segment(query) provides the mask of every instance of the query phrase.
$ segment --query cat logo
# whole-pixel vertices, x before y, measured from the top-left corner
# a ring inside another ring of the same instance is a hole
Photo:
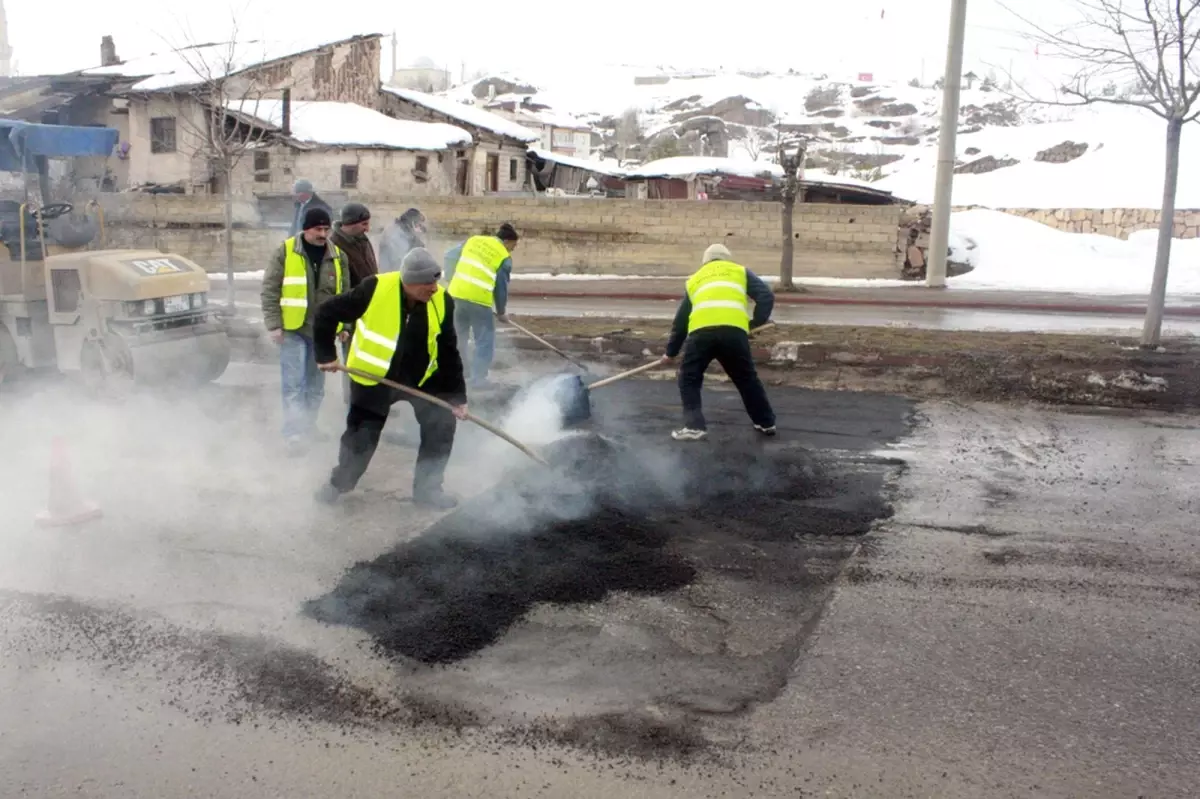
[[[130,262],[132,266],[143,274],[151,276],[179,273],[181,272],[190,271],[186,268],[175,263],[168,258],[157,258],[159,259],[138,260]]]

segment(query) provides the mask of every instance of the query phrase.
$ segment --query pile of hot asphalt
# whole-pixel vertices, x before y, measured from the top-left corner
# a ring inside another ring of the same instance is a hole
[[[667,443],[625,445],[592,433],[575,433],[559,440],[545,452],[554,469],[530,465],[445,517],[420,536],[404,542],[372,561],[354,564],[330,593],[306,604],[305,612],[319,621],[361,628],[371,635],[380,654],[431,663],[456,662],[492,644],[535,603],[581,603],[601,601],[609,592],[662,593],[683,587],[696,578],[695,568],[672,548],[672,537],[702,530],[754,540],[796,540],[805,535],[852,535],[866,532],[873,521],[888,512],[876,489],[841,474],[837,465],[795,445],[755,440],[711,441],[697,447]]]

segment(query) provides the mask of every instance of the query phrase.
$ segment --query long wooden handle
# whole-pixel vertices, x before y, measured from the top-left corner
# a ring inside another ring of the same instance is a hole
[[[509,319],[508,324],[530,338],[536,341],[548,349],[554,352],[580,368],[586,372],[590,372],[587,366],[583,364],[570,355],[521,325]]]
[[[596,389],[601,388],[637,375],[650,370],[658,366],[665,365],[661,359],[602,380],[597,381],[587,386],[589,392]],[[760,326],[749,334],[754,335],[763,330],[777,326],[775,322],[767,322]]]
[[[604,387],[660,366],[665,364],[660,358],[656,360],[641,366],[602,380],[597,381],[587,386],[589,391]]]
[[[358,370],[349,368],[339,364],[338,369],[350,375],[373,381],[418,398],[422,399],[454,413],[454,408],[451,404],[418,389],[403,385],[394,381],[368,374]],[[485,430],[506,441],[543,466],[550,466],[544,459],[531,449],[502,430],[486,421],[468,413],[465,418]]]

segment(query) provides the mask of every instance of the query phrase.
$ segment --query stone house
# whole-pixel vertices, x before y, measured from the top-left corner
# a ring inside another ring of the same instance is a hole
[[[380,109],[386,114],[401,119],[443,123],[462,128],[472,135],[474,146],[455,151],[455,193],[472,196],[520,192],[528,186],[526,154],[529,144],[540,139],[538,134],[521,125],[473,105],[462,104],[452,99],[394,86],[383,86]]]
[[[592,149],[593,133],[590,127],[568,116],[554,112],[550,107],[537,102],[527,95],[506,94],[497,96],[484,105],[487,110],[528,128],[539,135],[538,147],[542,150],[580,159],[588,159]]]
[[[304,177],[327,194],[335,190],[346,195],[405,196],[452,195],[455,150],[472,147],[472,138],[465,130],[449,125],[391,118],[375,110],[350,103],[326,102],[292,102],[288,99],[232,103],[226,110],[244,128],[248,145],[237,160],[234,172],[235,194],[287,195],[296,178]]]
[[[213,165],[223,147],[212,145],[213,139],[232,135],[231,125],[219,110],[230,103],[281,100],[285,88],[293,101],[332,101],[356,103],[370,107],[376,105],[381,38],[377,33],[309,47],[256,41],[197,45],[125,61],[118,59],[110,38],[102,46],[102,65],[79,73],[80,78],[109,79],[107,118],[93,120],[120,130],[117,158],[123,162],[124,179],[117,188],[150,184],[170,186],[186,193],[219,192],[219,170]]]

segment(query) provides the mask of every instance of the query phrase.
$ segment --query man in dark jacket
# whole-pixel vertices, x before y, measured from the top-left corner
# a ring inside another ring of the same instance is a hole
[[[349,290],[357,287],[364,279],[378,273],[377,263],[374,248],[368,237],[371,219],[369,210],[364,204],[352,202],[343,207],[340,220],[335,224],[331,240],[345,255],[349,280]],[[350,400],[350,380],[343,376],[343,401],[348,404]],[[349,343],[349,331],[341,335],[343,357],[347,355]]]
[[[769,287],[749,269],[733,262],[731,252],[723,244],[713,244],[705,250],[702,267],[687,281],[685,294],[676,314],[663,361],[671,362],[684,350],[678,380],[683,408],[683,427],[671,433],[676,441],[693,441],[705,438],[708,431],[701,407],[701,391],[705,372],[713,360],[717,360],[738,390],[756,431],[765,436],[776,435],[775,415],[754,365],[748,332],[769,322],[775,299]],[[753,318],[746,309],[751,299],[755,304]]]
[[[371,218],[369,209],[364,204],[352,202],[343,207],[339,222],[335,223],[331,239],[346,255],[351,289],[355,288],[366,278],[379,273],[374,247],[368,238]]]
[[[414,248],[426,248],[425,237],[427,230],[427,219],[417,208],[410,208],[385,229],[381,239],[380,250],[380,272],[397,271],[407,253]]]
[[[294,236],[303,230],[303,221],[308,210],[314,208],[321,208],[332,218],[334,214],[332,207],[318,195],[317,195],[311,182],[305,179],[300,179],[295,182],[293,186],[294,206],[293,219],[289,229],[289,236]]]
[[[456,408],[453,412],[366,379],[354,376],[346,429],[341,439],[338,462],[327,484],[316,494],[319,501],[331,503],[356,486],[375,452],[392,404],[404,400],[411,404],[420,428],[420,440],[413,484],[414,503],[446,511],[458,504],[443,491],[444,471],[453,447],[457,418],[465,418],[467,410],[466,390],[453,321],[454,301],[439,284],[442,268],[426,250],[417,248],[407,255],[399,272],[368,277],[355,290],[327,301],[318,310],[313,334],[318,367],[326,373],[338,369],[335,335],[338,324],[356,324],[347,362],[347,367],[413,387],[447,401]],[[432,325],[437,335],[429,336]]]

